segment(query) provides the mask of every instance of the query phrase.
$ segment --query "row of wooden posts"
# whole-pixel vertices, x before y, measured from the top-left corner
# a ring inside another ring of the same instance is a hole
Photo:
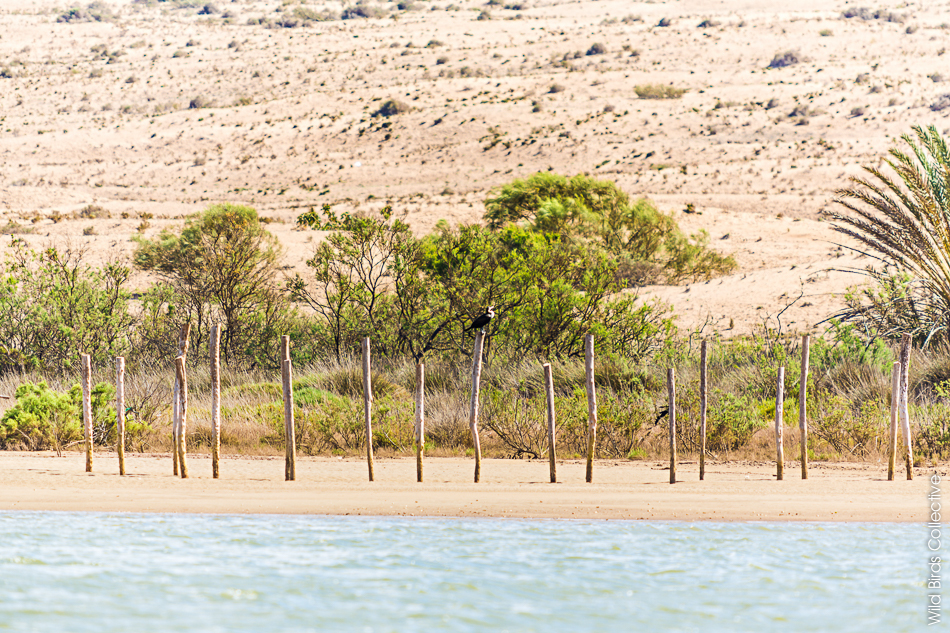
[[[908,372],[912,338],[905,334],[902,338],[899,361],[893,364],[892,395],[890,422],[888,480],[894,480],[897,445],[897,427],[900,422],[905,451],[904,456],[907,479],[913,479],[913,463],[908,408]],[[186,441],[188,402],[188,386],[186,360],[189,346],[190,324],[185,324],[180,331],[173,392],[172,422],[174,475],[187,479]],[[289,336],[281,336],[280,360],[285,421],[285,480],[295,481],[296,445]],[[219,479],[221,409],[220,386],[220,324],[212,326],[210,343],[212,399],[211,416],[212,438],[212,476]],[[592,483],[597,424],[597,405],[594,378],[594,337],[587,333],[585,340],[585,381],[588,406],[588,432],[586,482]],[[475,334],[473,357],[470,422],[475,458],[474,482],[480,482],[481,456],[478,426],[480,380],[482,368],[484,333],[480,331]],[[802,479],[808,479],[808,430],[806,404],[809,363],[810,337],[806,334],[802,339],[801,373],[799,395],[800,460]],[[365,441],[369,481],[374,480],[370,338],[363,338],[362,345]],[[93,443],[90,356],[82,355],[82,377],[84,436],[86,451],[86,472],[93,472]],[[420,362],[416,365],[415,430],[417,481],[423,482],[424,440],[424,364]],[[699,480],[705,477],[706,434],[708,389],[708,341],[701,343],[700,383],[700,433]],[[125,399],[124,394],[125,362],[123,357],[116,357],[117,449],[120,475],[125,475]],[[557,483],[553,376],[550,364],[544,364],[550,482]],[[777,479],[782,480],[784,475],[783,414],[785,370],[779,366],[776,388],[775,433]],[[675,370],[670,367],[667,372],[670,459],[670,484],[676,483],[677,455],[676,432],[676,389]]]

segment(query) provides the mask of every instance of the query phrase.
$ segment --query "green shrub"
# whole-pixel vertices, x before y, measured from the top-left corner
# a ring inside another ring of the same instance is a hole
[[[20,444],[31,450],[59,450],[82,440],[84,434],[82,424],[82,392],[79,385],[75,385],[63,394],[50,389],[46,382],[33,383],[27,382],[18,387],[15,394],[17,402],[0,420],[0,447],[9,448]],[[98,445],[114,445],[116,440],[115,388],[111,384],[103,382],[95,385],[90,393],[93,422],[93,442]],[[131,418],[126,421],[127,444],[131,445],[133,441],[151,430],[147,424],[142,424]]]
[[[634,284],[654,281],[661,275],[650,268],[654,264],[667,282],[674,283],[690,280],[706,280],[714,276],[732,272],[738,266],[732,257],[721,255],[710,249],[708,237],[703,231],[689,238],[681,233],[672,217],[662,213],[647,198],[631,202],[628,196],[612,182],[596,180],[580,174],[571,178],[547,172],[539,172],[526,179],[518,179],[495,190],[486,203],[485,217],[491,227],[497,229],[511,222],[525,220],[530,228],[537,232],[557,235],[570,240],[589,243],[603,248],[615,261],[619,281]]]
[[[83,438],[81,415],[81,404],[82,396],[80,387],[76,385],[65,393],[58,393],[50,389],[46,381],[36,384],[27,382],[19,386],[15,392],[16,404],[6,412],[0,422],[0,444],[4,449],[22,445],[31,450],[59,450],[71,443],[79,441]]]
[[[644,84],[634,86],[634,91],[639,99],[677,99],[687,92],[687,89],[676,88],[674,86],[662,84]]]
[[[384,102],[377,110],[373,112],[371,116],[375,118],[382,117],[389,117],[408,112],[412,109],[410,106],[400,101],[393,99],[389,99]]]
[[[14,237],[5,267],[6,274],[0,282],[0,348],[6,351],[0,354],[0,371],[40,368],[53,372],[64,372],[77,365],[81,351],[91,355],[93,364],[105,364],[117,355],[124,355],[130,348],[136,319],[131,313],[129,304],[130,294],[126,288],[131,270],[123,266],[108,264],[98,269],[84,264],[82,251],[68,247],[63,250],[48,248],[41,252],[32,251],[24,241]]]

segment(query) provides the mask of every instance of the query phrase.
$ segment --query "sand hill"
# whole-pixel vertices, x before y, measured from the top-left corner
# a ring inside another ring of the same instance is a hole
[[[341,3],[160,0],[65,5],[44,0],[7,0],[0,9],[0,228],[37,246],[69,243],[87,248],[90,262],[129,255],[133,236],[180,226],[184,216],[223,200],[256,206],[285,245],[287,267],[300,269],[319,235],[294,229],[294,217],[315,204],[370,211],[390,202],[421,233],[441,219],[454,223],[479,220],[490,188],[541,169],[614,180],[631,195],[651,197],[690,231],[706,230],[719,249],[736,255],[740,272],[704,285],[646,288],[642,294],[671,302],[685,324],[744,333],[803,294],[783,316],[783,327],[810,329],[841,304],[835,297],[861,279],[837,270],[863,264],[833,244],[836,236],[817,214],[864,164],[877,164],[913,123],[948,127],[950,80],[947,62],[950,3],[859,6],[849,2],[661,2],[528,0],[521,2],[453,0]]]

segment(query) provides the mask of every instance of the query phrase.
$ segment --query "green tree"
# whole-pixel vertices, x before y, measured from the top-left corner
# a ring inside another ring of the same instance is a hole
[[[331,232],[325,241],[320,244],[307,264],[314,272],[314,283],[310,284],[298,275],[290,284],[293,296],[311,307],[324,321],[332,338],[334,356],[339,360],[345,352],[356,352],[361,336],[371,336],[375,349],[384,354],[408,354],[419,361],[429,352],[445,349],[444,335],[451,318],[442,287],[429,284],[420,266],[420,244],[404,221],[393,216],[391,207],[384,207],[377,216],[345,214],[338,217],[327,204],[320,212],[313,211],[300,215],[297,224]]]
[[[598,345],[610,344],[610,351],[623,356],[638,356],[655,347],[655,339],[669,328],[661,325],[663,311],[638,304],[634,296],[617,296],[616,261],[600,248],[512,225],[494,232],[484,227],[468,225],[452,230],[444,228],[437,234],[424,238],[422,246],[423,269],[431,281],[430,287],[441,287],[449,310],[456,317],[448,328],[453,337],[460,336],[462,328],[488,305],[494,305],[496,314],[487,331],[496,352],[514,358],[530,355],[546,358],[582,356],[584,335],[589,331],[599,331]],[[646,342],[642,348],[630,340],[641,334]]]
[[[463,225],[452,229],[440,222],[435,233],[417,240],[407,225],[385,208],[379,216],[344,214],[338,218],[327,206],[320,212],[312,211],[299,217],[298,223],[331,232],[307,264],[315,270],[313,284],[298,276],[291,284],[293,295],[319,313],[332,338],[331,354],[338,358],[357,351],[360,337],[371,336],[375,350],[386,356],[409,355],[418,361],[430,354],[457,353],[472,354],[465,327],[488,306],[494,306],[496,316],[487,329],[489,343],[486,353],[513,358],[528,355],[550,358],[582,355],[584,334],[591,329],[612,333],[602,340],[622,355],[641,353],[630,341],[637,335],[652,339],[661,333],[662,312],[635,304],[634,297],[612,298],[618,289],[615,260],[600,247],[511,224],[495,231],[479,225]]]
[[[189,219],[179,235],[164,230],[155,240],[141,240],[135,254],[135,264],[140,268],[156,272],[168,288],[156,287],[147,302],[149,320],[157,330],[142,330],[147,342],[161,355],[175,354],[176,339],[168,334],[186,321],[192,321],[192,345],[199,350],[206,347],[211,325],[217,322],[223,323],[222,356],[228,362],[253,366],[274,366],[276,362],[276,339],[289,328],[292,317],[288,300],[282,289],[279,271],[281,252],[277,239],[267,231],[254,208],[220,203]]]
[[[64,249],[49,248],[41,252],[32,251],[22,240],[14,238],[11,252],[4,265],[6,274],[0,286],[0,360],[5,370],[13,369],[40,368],[54,372],[65,372],[75,367],[82,353],[90,354],[94,364],[110,363],[112,357],[128,352],[136,320],[129,310],[130,294],[126,288],[130,272],[128,268],[117,263],[109,263],[99,268],[84,264],[84,250],[68,247]]]
[[[620,278],[638,284],[655,280],[644,272],[658,270],[668,282],[677,283],[690,279],[707,279],[715,275],[728,273],[735,269],[737,263],[730,257],[721,255],[710,249],[707,235],[702,232],[690,237],[683,235],[672,217],[662,213],[646,197],[631,203],[629,196],[610,181],[599,181],[580,174],[571,178],[540,171],[526,179],[518,179],[497,189],[495,196],[487,199],[485,218],[491,228],[496,230],[511,223],[522,222],[537,232],[558,234],[567,239],[589,242],[602,248],[618,261]],[[632,266],[634,262],[654,264],[648,267]]]
[[[909,151],[905,153],[896,147],[889,150],[890,158],[885,161],[893,175],[872,166],[865,166],[866,177],[852,177],[852,187],[839,191],[835,201],[845,211],[833,210],[824,214],[834,222],[834,229],[856,240],[860,246],[853,250],[876,259],[879,265],[870,265],[863,271],[873,282],[871,287],[852,292],[847,301],[847,309],[837,316],[855,322],[871,336],[897,337],[903,332],[911,333],[919,343],[926,345],[935,338],[947,339],[950,325],[950,150],[936,128],[915,126],[912,135],[901,136]]]

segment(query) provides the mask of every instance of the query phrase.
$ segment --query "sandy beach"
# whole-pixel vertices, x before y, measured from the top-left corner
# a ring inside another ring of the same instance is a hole
[[[304,514],[664,520],[775,521],[925,521],[930,470],[917,469],[914,481],[907,481],[902,471],[896,481],[886,482],[886,464],[855,463],[811,464],[808,481],[801,480],[797,462],[786,463],[785,481],[776,482],[774,464],[739,462],[707,464],[706,479],[698,481],[698,463],[684,460],[677,469],[681,482],[669,485],[667,465],[654,461],[600,461],[595,464],[594,484],[584,484],[584,462],[575,459],[558,463],[558,484],[549,484],[546,461],[484,460],[481,484],[472,484],[473,460],[458,458],[434,458],[426,461],[426,482],[416,484],[414,458],[383,459],[375,462],[376,482],[368,482],[365,461],[354,459],[299,457],[296,482],[283,482],[283,457],[223,458],[220,480],[211,479],[211,460],[205,455],[190,456],[188,481],[173,477],[169,455],[128,455],[126,477],[119,477],[115,454],[97,454],[92,474],[85,473],[83,454],[0,453],[0,510]]]

